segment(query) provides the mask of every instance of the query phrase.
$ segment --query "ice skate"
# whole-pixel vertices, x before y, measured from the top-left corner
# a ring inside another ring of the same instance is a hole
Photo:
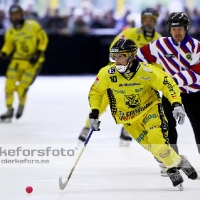
[[[22,116],[24,108],[24,106],[23,105],[19,105],[18,108],[16,115],[16,119],[18,119]]]
[[[129,146],[131,141],[132,141],[132,138],[127,132],[124,128],[125,127],[122,127],[120,137],[120,146]]]
[[[84,127],[81,132],[78,138],[79,139],[79,143],[84,143],[89,133],[89,129],[90,130],[88,127]]]
[[[183,179],[183,178],[180,173],[178,169],[174,167],[175,168],[171,168],[167,170],[167,173],[172,182],[173,186],[176,187],[177,187],[181,190],[183,190],[183,186],[182,184],[184,180]]]
[[[0,116],[0,120],[3,122],[11,122],[13,115],[14,109],[12,108],[13,109],[8,109],[7,112]]]
[[[190,179],[194,180],[198,179],[198,175],[196,171],[192,165],[190,163],[185,156],[181,155],[180,155],[182,159],[180,165],[179,163],[178,168],[182,170],[188,177]]]

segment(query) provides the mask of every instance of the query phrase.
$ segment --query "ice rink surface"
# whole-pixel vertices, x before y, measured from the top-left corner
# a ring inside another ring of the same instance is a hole
[[[183,174],[185,191],[181,191],[173,187],[168,177],[164,178],[160,176],[158,164],[150,153],[146,152],[140,145],[133,141],[129,147],[119,147],[119,141],[120,125],[115,125],[108,108],[101,118],[101,131],[93,134],[65,190],[61,191],[58,185],[58,179],[61,175],[65,180],[79,153],[82,147],[77,145],[77,138],[84,124],[89,111],[89,106],[87,100],[88,91],[95,77],[93,76],[85,76],[74,77],[71,76],[67,77],[38,77],[35,83],[31,86],[28,97],[27,103],[23,117],[17,121],[14,118],[11,124],[0,124],[0,139],[1,147],[9,149],[14,149],[18,147],[33,149],[34,148],[46,149],[48,147],[54,148],[63,147],[67,149],[74,149],[75,156],[58,157],[51,157],[49,164],[19,164],[15,163],[11,164],[2,163],[5,157],[5,153],[0,152],[0,200],[123,200],[186,200],[200,200],[200,181],[194,181],[190,180]],[[185,125],[178,126],[179,136],[178,142],[179,146],[180,154],[186,155],[200,174],[200,161],[191,127],[187,118]],[[0,78],[0,112],[5,112],[4,97],[4,78]],[[28,184],[32,186],[34,190],[31,194],[26,194],[25,189]],[[19,159],[19,157],[13,156],[5,158],[9,159]],[[17,107],[17,98],[14,106]],[[48,159],[47,156],[39,159]],[[33,159],[30,156],[26,159]]]

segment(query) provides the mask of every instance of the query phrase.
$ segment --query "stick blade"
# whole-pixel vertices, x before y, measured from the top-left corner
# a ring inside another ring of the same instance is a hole
[[[67,186],[68,180],[68,178],[65,183],[62,183],[62,177],[60,177],[59,180],[59,186],[60,190],[65,190],[63,189]]]

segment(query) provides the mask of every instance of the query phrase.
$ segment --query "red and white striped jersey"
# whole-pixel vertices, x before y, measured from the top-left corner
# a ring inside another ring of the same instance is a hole
[[[143,62],[156,63],[162,65],[164,71],[170,75],[171,75],[183,93],[192,93],[200,91],[200,42],[187,34],[183,41],[179,43],[175,42],[172,37],[162,37],[138,49],[136,57],[138,61]]]

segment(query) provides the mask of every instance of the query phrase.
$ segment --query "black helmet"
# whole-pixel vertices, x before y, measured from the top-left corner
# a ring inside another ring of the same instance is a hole
[[[133,40],[129,39],[120,39],[112,46],[110,52],[111,56],[114,60],[115,54],[123,54],[127,57],[128,57],[129,60],[127,61],[129,62],[133,60],[134,60],[137,50],[137,46],[135,42]]]
[[[158,11],[153,8],[147,8],[143,10],[141,14],[141,20],[143,20],[143,18],[150,17],[154,18],[157,23],[157,17],[158,19],[159,15]]]
[[[170,14],[166,23],[167,23],[168,29],[170,32],[170,28],[173,27],[180,27],[184,26],[185,30],[188,31],[189,27],[189,21],[190,21],[187,15],[185,14],[187,13],[181,12],[174,12]]]
[[[11,7],[9,9],[9,13],[11,22],[13,25],[15,29],[20,29],[22,26],[24,22],[23,11],[23,9],[18,5],[11,5]],[[14,20],[12,19],[12,15],[16,13],[19,13],[21,15],[20,19]]]
[[[23,9],[18,5],[11,5],[11,7],[9,9],[9,14],[10,16],[15,13],[21,13],[19,14],[23,15]]]

